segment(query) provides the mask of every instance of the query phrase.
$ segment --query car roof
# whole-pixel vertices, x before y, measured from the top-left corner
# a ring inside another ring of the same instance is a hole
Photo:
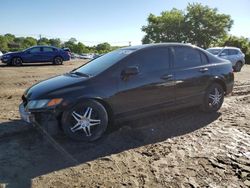
[[[45,47],[56,48],[58,47],[46,45],[35,45],[37,46],[33,46],[30,48],[37,47]]]
[[[231,49],[240,50],[240,48],[234,47],[227,46],[223,47],[212,47],[207,49]]]
[[[193,47],[197,47],[195,46],[190,44],[184,43],[174,43],[170,42],[172,43],[160,43],[146,44],[134,46],[132,46],[121,48],[123,50],[138,50],[152,47],[156,47],[167,46],[184,46]]]

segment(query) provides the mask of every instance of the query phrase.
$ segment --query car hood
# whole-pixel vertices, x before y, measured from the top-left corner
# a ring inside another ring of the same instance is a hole
[[[40,82],[34,85],[27,90],[25,91],[24,95],[27,100],[48,99],[46,98],[58,97],[62,96],[66,92],[71,92],[77,89],[84,88],[84,86],[81,81],[85,81],[89,79],[89,77],[76,76],[76,75],[71,74],[67,73],[67,74],[57,76]]]
[[[21,51],[16,51],[18,52],[9,52],[3,55],[13,55],[11,56],[15,55],[18,55],[22,53]]]

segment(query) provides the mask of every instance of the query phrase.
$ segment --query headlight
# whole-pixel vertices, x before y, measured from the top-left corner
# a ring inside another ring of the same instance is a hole
[[[31,110],[34,109],[39,109],[48,107],[52,107],[57,105],[61,103],[62,102],[62,98],[57,98],[53,99],[47,99],[37,100],[33,100],[29,101],[26,107],[26,108],[30,110],[31,108]]]
[[[3,58],[8,58],[12,56],[9,55],[4,55]]]

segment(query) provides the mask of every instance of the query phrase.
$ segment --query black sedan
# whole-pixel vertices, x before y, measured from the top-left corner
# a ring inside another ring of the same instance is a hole
[[[19,108],[22,118],[28,122],[34,123],[35,122],[42,125],[46,122],[51,121],[58,122],[51,124],[45,124],[51,126],[61,126],[66,135],[76,140],[92,141],[98,139],[102,135],[109,125],[112,120],[119,119],[129,118],[153,111],[165,109],[169,110],[179,108],[190,106],[200,106],[203,111],[212,112],[219,110],[223,102],[224,96],[232,91],[234,80],[233,70],[230,62],[216,57],[202,49],[191,45],[172,43],[166,43],[164,44],[154,44],[123,48],[104,55],[70,72],[41,82],[33,86],[26,91],[22,97],[23,101]]]

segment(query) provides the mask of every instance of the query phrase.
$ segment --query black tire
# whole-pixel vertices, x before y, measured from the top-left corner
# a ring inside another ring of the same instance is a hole
[[[224,99],[224,91],[221,85],[217,83],[213,83],[206,91],[204,98],[204,100],[202,106],[203,111],[208,112],[214,112],[218,111],[221,107],[223,103]],[[217,89],[218,93],[216,91]]]
[[[235,64],[234,69],[235,72],[240,72],[242,67],[242,63],[239,61]]]
[[[69,110],[63,113],[62,122],[62,128],[65,134],[74,140],[90,142],[99,139],[106,130],[108,125],[108,114],[106,110],[102,104],[94,100],[86,100],[74,106]],[[90,114],[85,112],[89,112],[91,111],[90,116],[91,121],[89,121],[88,116]],[[77,117],[81,122],[78,121],[74,118]],[[87,125],[90,125],[89,129],[88,129]],[[81,117],[77,116],[79,115],[83,116]],[[88,110],[90,108],[93,110]],[[92,126],[91,124],[87,123],[92,123]],[[99,121],[100,123],[96,122]],[[95,123],[93,122],[96,121]]]
[[[19,57],[14,57],[11,61],[11,65],[16,66],[21,66],[23,62],[21,58]]]
[[[62,65],[63,63],[63,59],[60,57],[58,56],[54,58],[53,64],[56,65]]]

